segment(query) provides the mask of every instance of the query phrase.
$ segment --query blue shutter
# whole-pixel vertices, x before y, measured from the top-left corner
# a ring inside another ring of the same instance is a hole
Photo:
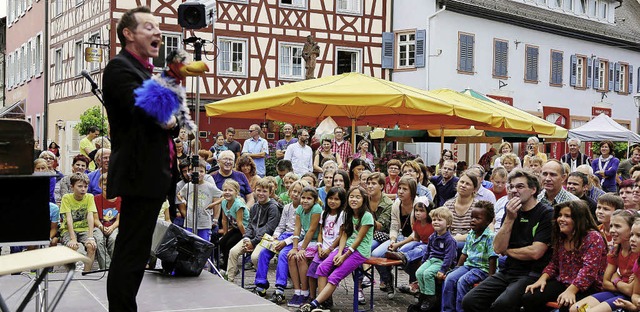
[[[593,59],[589,57],[587,59],[587,88],[591,88],[593,80]]]
[[[382,32],[382,56],[381,67],[384,69],[394,69],[394,55],[393,57],[394,49],[394,33],[390,32]]]
[[[508,74],[507,70],[508,58],[508,43],[504,41],[495,41],[494,52],[494,75],[506,77]]]
[[[615,67],[614,76],[614,91],[618,92],[619,90],[620,92],[620,84],[621,82],[619,81],[620,65],[619,63],[615,63],[614,69]]]
[[[637,93],[640,93],[640,79],[638,79],[637,86]],[[638,69],[638,75],[635,77],[640,77],[640,66]]]
[[[571,55],[571,61],[570,80],[570,86],[576,86],[576,79],[577,67],[577,57],[574,53],[574,55]]]
[[[560,85],[562,84],[563,66],[563,54],[559,52],[553,52],[552,63],[553,61],[552,70],[552,83],[555,84]]]
[[[464,34],[461,34],[459,40],[459,62],[460,66],[459,70],[469,72],[473,72],[473,36],[468,35]]]
[[[593,87],[594,89],[598,89],[600,79],[599,74],[599,70],[601,61],[594,59],[593,74]]]
[[[609,91],[613,91],[614,90],[614,86],[615,66],[618,64],[614,63],[609,63],[609,81],[608,85],[609,87]]]
[[[632,93],[633,87],[633,67],[632,65],[628,65],[628,69],[629,81],[628,88],[627,90],[629,94]]]
[[[415,67],[417,68],[421,68],[425,67],[425,59],[426,37],[426,30],[417,30],[416,32],[415,45]]]
[[[525,79],[531,81],[538,81],[538,47],[527,47],[526,52],[526,74]]]

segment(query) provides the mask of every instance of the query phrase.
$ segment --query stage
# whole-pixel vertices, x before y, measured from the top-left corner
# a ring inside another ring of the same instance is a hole
[[[199,277],[170,277],[151,272],[145,274],[137,299],[139,311],[234,311],[239,312],[259,310],[263,312],[287,310],[268,301],[233,283],[228,282],[203,270]],[[56,311],[108,311],[108,304],[106,292],[106,274],[100,273],[82,276],[78,271],[61,300]],[[11,310],[15,310],[29,287],[23,287],[34,275],[29,276],[22,275],[0,276],[0,292]],[[64,273],[54,273],[49,275],[49,300],[53,297],[64,277]],[[33,311],[35,307],[34,298],[25,310]],[[18,292],[10,298],[7,298],[16,291]]]

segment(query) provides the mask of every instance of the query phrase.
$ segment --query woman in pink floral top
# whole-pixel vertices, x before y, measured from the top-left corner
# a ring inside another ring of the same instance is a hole
[[[540,277],[535,283],[527,286],[522,300],[525,311],[539,311],[547,302],[556,301],[560,307],[560,311],[566,311],[579,300],[601,290],[603,277],[606,265],[607,246],[592,217],[588,207],[583,201],[577,200],[559,204],[554,207],[554,220],[552,236],[553,253],[552,258]]]

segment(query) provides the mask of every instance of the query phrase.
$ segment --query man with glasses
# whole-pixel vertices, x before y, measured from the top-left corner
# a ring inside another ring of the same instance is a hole
[[[251,157],[255,161],[257,176],[264,177],[266,172],[265,161],[265,155],[269,152],[268,147],[268,143],[265,139],[260,136],[261,132],[261,128],[258,124],[254,124],[249,127],[250,137],[244,143],[242,151],[242,154],[245,154]]]
[[[344,139],[344,129],[341,127],[336,127],[334,130],[334,138],[332,142],[331,153],[337,153],[343,161],[342,168],[338,169],[348,170],[348,162],[349,156],[353,153],[353,149],[351,143]]]
[[[311,148],[307,144],[309,137],[309,132],[305,129],[299,129],[297,132],[298,139],[296,144],[292,144],[288,146],[284,155],[284,159],[291,161],[294,173],[301,176],[309,172],[313,172],[313,152]]]
[[[448,199],[453,198],[456,194],[456,186],[459,178],[454,176],[456,165],[455,161],[451,160],[445,160],[438,176],[431,177],[431,182],[435,185],[436,189],[436,195],[434,201],[438,207],[443,205]]]
[[[591,165],[591,159],[587,155],[580,153],[581,141],[576,138],[570,138],[566,141],[570,152],[562,156],[560,160],[562,163],[566,163],[570,165],[571,172],[575,172],[578,166],[585,164]]]
[[[282,129],[284,133],[284,138],[279,140],[276,144],[276,159],[280,159],[284,158],[285,152],[287,150],[288,146],[299,141],[295,138],[293,136],[293,127],[292,125],[288,123],[284,125]]]
[[[540,187],[537,177],[527,172],[520,170],[516,170],[508,176],[508,183],[507,187],[509,200],[506,206],[505,215],[502,226],[495,236],[493,245],[495,252],[506,256],[504,266],[497,272],[485,280],[466,294],[462,302],[464,310],[468,312],[500,311],[511,312],[519,311],[522,303],[522,296],[527,285],[534,283],[538,278],[549,261],[551,254],[551,249],[547,247],[551,242],[551,223],[553,211],[549,205],[539,202],[537,198]]]
[[[240,194],[246,203],[247,207],[252,207],[255,202],[251,187],[245,175],[241,172],[233,170],[235,161],[234,153],[231,150],[221,151],[219,156],[218,161],[220,167],[218,171],[212,174],[213,179],[218,189],[222,189],[224,181],[227,179],[231,179],[237,182],[240,186]]]

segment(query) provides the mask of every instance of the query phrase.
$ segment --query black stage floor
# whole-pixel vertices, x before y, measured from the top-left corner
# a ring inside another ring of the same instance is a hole
[[[139,311],[234,311],[239,312],[260,310],[261,312],[282,311],[288,311],[234,284],[226,281],[205,271],[198,277],[170,277],[151,272],[145,274],[137,299]],[[77,273],[74,280],[70,285],[55,311],[108,311],[108,306],[106,291],[106,274],[100,273],[84,276]],[[29,287],[23,287],[34,275],[29,276],[24,275],[4,276],[0,277],[0,292],[11,310],[15,310]],[[49,274],[49,301],[61,285],[61,280],[65,274],[61,273]],[[25,311],[34,311],[35,305],[34,298]]]

